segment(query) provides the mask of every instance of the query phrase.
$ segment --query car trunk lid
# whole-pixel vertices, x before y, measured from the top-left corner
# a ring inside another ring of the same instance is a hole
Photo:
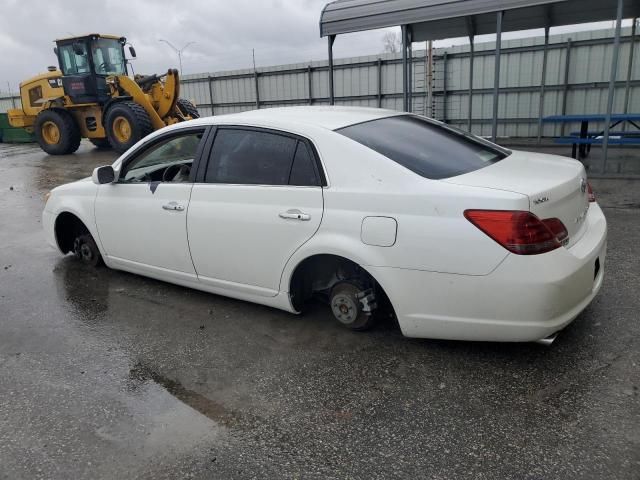
[[[444,180],[449,183],[509,191],[527,195],[529,199],[530,211],[541,219],[559,218],[565,226],[569,235],[567,246],[571,246],[580,239],[584,233],[586,213],[589,207],[585,170],[580,162],[564,157],[527,152],[513,151],[511,155],[499,162],[476,171]]]

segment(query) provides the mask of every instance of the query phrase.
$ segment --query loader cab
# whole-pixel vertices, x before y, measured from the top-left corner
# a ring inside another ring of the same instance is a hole
[[[93,34],[88,36],[68,38],[56,41],[56,52],[60,68],[63,74],[62,81],[65,94],[69,96],[75,104],[86,103],[92,103],[105,104],[110,98],[110,91],[106,81],[109,76],[127,75],[127,70],[124,49],[126,41],[125,37],[116,37]]]

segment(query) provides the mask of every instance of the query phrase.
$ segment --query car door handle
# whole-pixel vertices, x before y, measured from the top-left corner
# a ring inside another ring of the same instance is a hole
[[[176,211],[184,211],[184,206],[179,204],[176,202],[169,202],[169,203],[162,206],[163,210]]]
[[[285,219],[291,219],[303,221],[309,221],[311,218],[311,216],[296,209],[286,210],[286,212],[279,213],[279,217]]]

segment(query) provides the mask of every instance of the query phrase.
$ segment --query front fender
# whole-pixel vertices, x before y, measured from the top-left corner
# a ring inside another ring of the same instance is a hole
[[[93,237],[101,253],[104,258],[104,250],[99,237],[94,211],[94,205],[98,190],[98,186],[87,180],[84,180],[70,184],[64,185],[53,190],[43,212],[43,216],[48,215],[50,218],[50,226],[44,228],[53,228],[54,232],[46,232],[55,236],[55,224],[59,215],[65,212],[72,214],[82,221]]]

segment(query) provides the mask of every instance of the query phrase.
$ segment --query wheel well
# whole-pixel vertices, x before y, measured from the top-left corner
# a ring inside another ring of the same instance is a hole
[[[81,220],[73,214],[68,212],[64,212],[59,214],[55,222],[55,235],[60,250],[64,253],[72,252],[75,238],[82,234],[90,232]]]
[[[381,286],[370,273],[356,263],[346,258],[330,254],[319,254],[307,258],[299,263],[292,274],[289,289],[292,305],[297,311],[301,311],[305,303],[317,294],[328,297],[328,295],[335,284],[342,281],[349,281],[355,283],[363,289],[373,288],[376,293],[386,304],[391,305],[386,294]]]

